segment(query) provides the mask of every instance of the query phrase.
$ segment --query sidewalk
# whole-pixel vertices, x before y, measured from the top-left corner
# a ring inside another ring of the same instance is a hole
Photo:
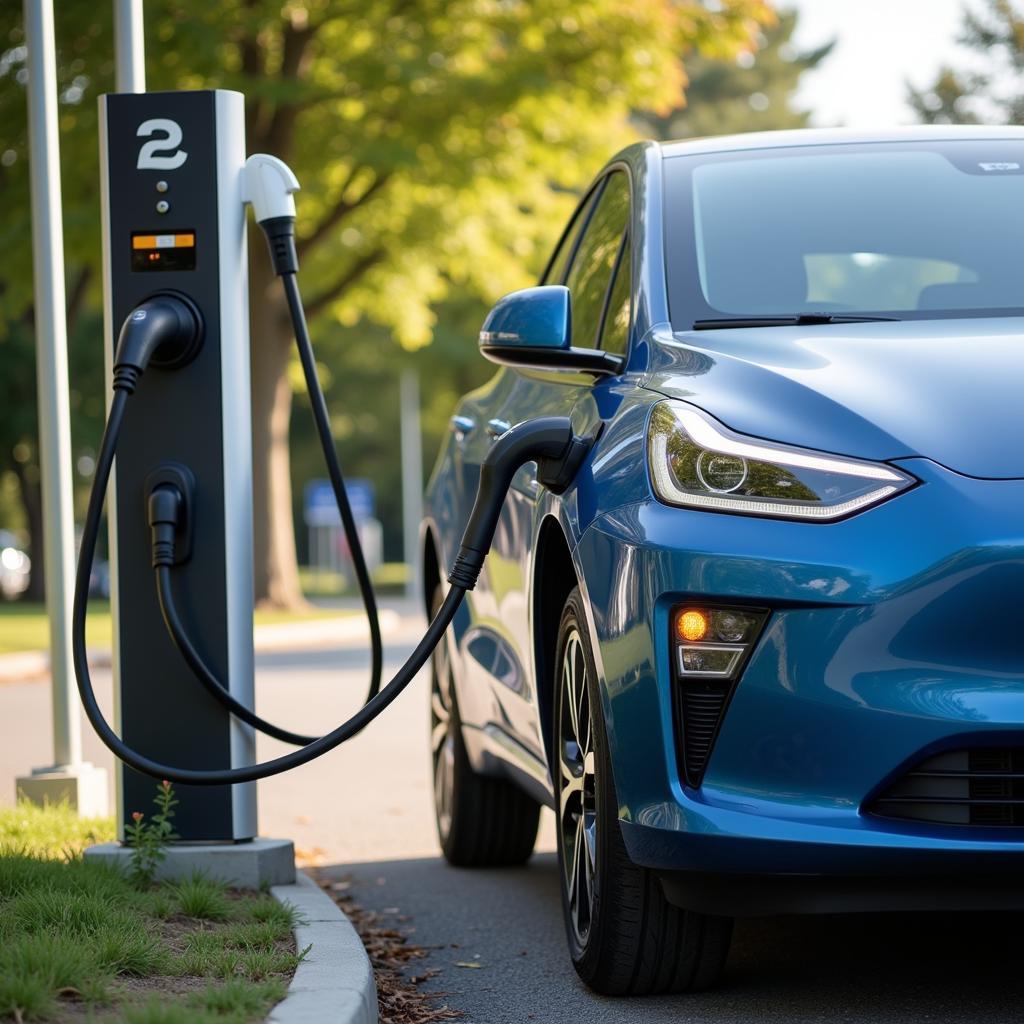
[[[259,625],[254,628],[254,648],[257,653],[284,652],[299,649],[318,649],[366,644],[369,638],[368,626],[364,615],[347,615],[334,618],[310,619],[300,621]],[[0,655],[0,684],[46,680],[49,674],[49,654],[45,651],[26,651]],[[398,630],[403,616],[409,614],[412,609],[411,603],[403,599],[386,601],[387,606],[380,609],[379,616],[382,635],[386,637]],[[110,667],[111,651],[100,648],[88,651],[90,666],[96,668]],[[360,604],[347,600],[339,608],[362,610]]]

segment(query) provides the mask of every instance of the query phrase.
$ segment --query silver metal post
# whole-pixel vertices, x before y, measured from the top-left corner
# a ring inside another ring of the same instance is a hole
[[[59,154],[56,54],[52,0],[23,0],[28,79],[27,91],[33,252],[34,314],[46,600],[49,628],[54,763],[15,780],[17,794],[39,804],[67,802],[83,816],[106,815],[108,806],[107,772],[81,760],[81,707],[74,684],[71,651],[71,616],[74,557],[73,499],[69,408],[64,261]]]
[[[145,60],[142,0],[115,0],[114,7],[115,53],[115,77],[117,92],[138,93],[145,92]]]
[[[55,44],[52,0],[24,0],[24,17],[28,59],[28,102],[38,408],[47,612],[49,620],[52,687],[54,760],[57,766],[77,766],[81,760],[81,732],[79,703],[74,690],[70,638],[74,545],[63,238],[59,155]]]
[[[423,514],[422,495],[422,444],[420,420],[418,372],[412,369],[402,370],[400,381],[401,437],[401,454],[404,558],[408,569],[406,596],[416,600],[420,594],[419,529]]]

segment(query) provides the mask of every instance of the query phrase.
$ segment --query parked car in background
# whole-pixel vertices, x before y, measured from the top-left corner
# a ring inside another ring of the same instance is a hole
[[[482,352],[503,368],[459,404],[428,490],[422,565],[429,609],[438,607],[489,445],[511,425],[541,415],[571,416],[577,434],[600,435],[572,486],[560,497],[543,488],[532,465],[517,474],[481,577],[435,656],[431,703],[436,815],[444,856],[461,866],[523,863],[532,852],[541,804],[556,812],[562,902],[571,961],[589,986],[611,995],[704,989],[721,975],[736,914],[1024,907],[1024,662],[1019,611],[1024,575],[1024,291],[1024,130],[944,126],[871,134],[811,131],[632,146],[613,159],[585,195],[537,287],[503,298],[480,332]]]
[[[23,548],[16,534],[8,530],[0,530],[0,596],[7,600],[15,599],[26,591],[29,585],[31,572],[31,560]]]

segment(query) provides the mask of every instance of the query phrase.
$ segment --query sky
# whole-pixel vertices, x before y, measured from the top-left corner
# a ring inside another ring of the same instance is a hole
[[[797,98],[797,106],[814,111],[814,125],[876,128],[911,123],[915,120],[905,101],[907,81],[919,87],[930,83],[939,67],[949,63],[962,65],[969,59],[956,41],[959,34],[964,0],[789,0],[780,4],[800,11],[795,41],[800,48],[809,48],[834,38],[838,43],[816,71],[805,74]]]

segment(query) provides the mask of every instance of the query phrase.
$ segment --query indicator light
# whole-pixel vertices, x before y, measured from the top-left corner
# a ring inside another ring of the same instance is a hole
[[[686,609],[678,615],[676,625],[678,636],[685,641],[694,642],[705,640],[709,631],[709,624],[708,617],[705,612],[695,609]]]

